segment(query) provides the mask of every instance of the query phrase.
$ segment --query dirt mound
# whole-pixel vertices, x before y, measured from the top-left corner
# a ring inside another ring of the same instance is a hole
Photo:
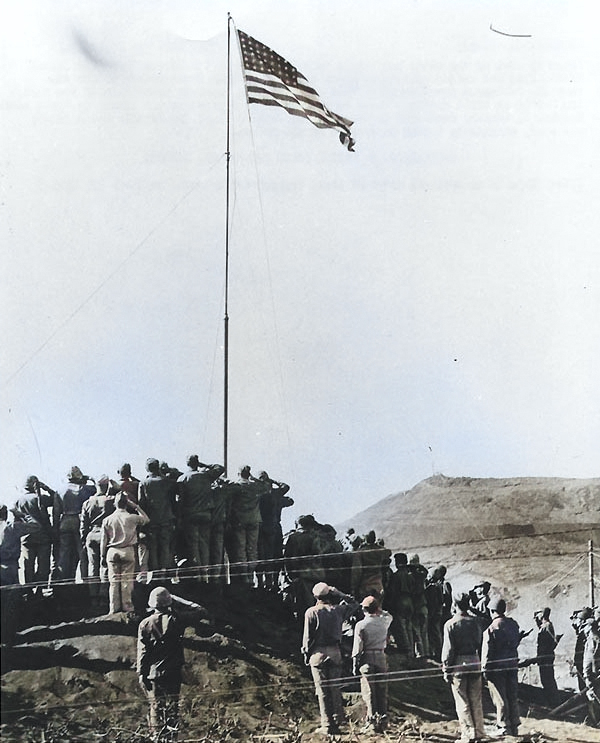
[[[570,674],[575,640],[569,620],[572,611],[589,604],[588,543],[600,544],[600,479],[514,478],[509,479],[452,477],[437,475],[419,483],[410,490],[389,496],[337,527],[341,532],[352,526],[359,534],[373,529],[391,550],[419,554],[421,562],[429,567],[440,564],[446,565],[449,579],[455,591],[468,590],[483,580],[490,580],[494,590],[506,599],[509,611],[525,630],[533,627],[533,612],[545,606],[550,607],[556,631],[564,636],[557,650],[557,674],[562,688],[574,688],[575,682]],[[535,631],[521,644],[521,657],[535,656]],[[537,666],[528,669],[528,682],[538,683]],[[596,600],[600,592],[596,578]]]
[[[209,617],[185,632],[186,663],[182,693],[182,740],[215,743],[234,740],[297,743],[324,740],[314,733],[319,718],[311,678],[299,655],[301,628],[279,597],[262,590],[233,586],[217,587],[202,585],[186,595],[207,607]],[[146,703],[134,673],[137,621],[124,615],[89,617],[82,585],[70,592],[72,603],[63,611],[83,615],[69,621],[22,626],[12,647],[2,649],[2,741],[79,743],[95,740],[108,743],[147,742]],[[450,693],[442,679],[439,667],[431,661],[408,661],[398,653],[390,653],[390,723],[386,736],[390,741],[454,741],[457,729]],[[535,696],[528,695],[522,686],[525,740],[541,743],[553,740],[591,742],[598,733],[576,721],[543,721]],[[364,710],[356,680],[348,677],[344,691],[349,722],[341,741],[376,740],[360,732]],[[38,619],[61,612],[54,596],[33,600],[29,617]],[[492,723],[491,708],[487,699],[488,722]]]
[[[565,700],[576,683],[567,673],[574,639],[567,616],[587,600],[587,539],[600,539],[600,480],[480,480],[438,476],[418,484],[411,491],[388,497],[343,526],[352,526],[360,533],[374,528],[392,550],[418,551],[425,565],[445,563],[455,589],[467,588],[485,578],[508,599],[510,611],[525,629],[532,624],[531,613],[541,605],[551,605],[557,631],[565,634],[556,665]],[[92,616],[86,584],[54,588],[52,595],[28,596],[16,618],[14,645],[2,648],[2,740],[53,743],[143,743],[147,740],[146,703],[135,674],[137,620],[123,616]],[[181,740],[217,743],[233,740],[290,743],[324,740],[314,733],[319,716],[311,678],[300,657],[301,627],[279,595],[242,586],[193,585],[183,595],[206,607],[209,617],[186,631]],[[452,741],[458,730],[451,697],[435,662],[409,662],[397,653],[390,653],[390,723],[385,739],[392,741]],[[524,740],[542,743],[553,741],[586,743],[598,740],[598,731],[581,724],[586,709],[580,707],[569,717],[552,721],[542,703],[535,665],[520,672]],[[348,677],[344,692],[349,720],[342,741],[372,740],[361,731],[364,708],[355,679]],[[138,616],[143,612],[150,587],[136,586]],[[486,698],[488,724],[493,721],[490,703]],[[534,652],[523,642],[521,657]]]

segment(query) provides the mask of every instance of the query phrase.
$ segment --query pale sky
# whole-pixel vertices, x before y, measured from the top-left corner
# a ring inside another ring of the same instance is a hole
[[[599,54],[593,2],[392,0],[238,0],[90,1],[0,0],[0,237],[3,257],[1,309],[1,499],[12,503],[31,472],[60,490],[73,463],[95,478],[128,460],[139,478],[150,455],[183,469],[192,451],[209,463],[223,460],[222,417],[227,11],[240,28],[275,50],[300,70],[332,110],[354,121],[355,154],[346,152],[335,134],[272,107],[246,105],[237,46],[232,55],[230,350],[230,478],[246,463],[290,484],[296,503],[287,521],[307,512],[334,524],[436,472],[469,477],[599,476],[600,431],[600,143]]]

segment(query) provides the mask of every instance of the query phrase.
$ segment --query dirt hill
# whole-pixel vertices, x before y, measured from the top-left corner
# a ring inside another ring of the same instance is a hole
[[[448,569],[448,577],[455,591],[468,590],[483,580],[491,581],[494,591],[506,598],[510,614],[526,629],[533,626],[533,611],[548,605],[551,609],[556,631],[565,635],[558,648],[560,672],[563,687],[573,686],[568,663],[572,656],[575,638],[568,619],[574,610],[589,604],[588,545],[592,539],[597,551],[600,544],[600,479],[526,478],[497,479],[493,478],[453,478],[437,475],[419,483],[410,490],[389,496],[337,527],[341,533],[352,527],[360,534],[373,529],[393,552],[418,553],[421,562],[429,567],[444,563]],[[522,655],[534,655],[534,633],[522,643]],[[596,559],[595,603],[600,599],[600,560]],[[534,666],[532,681],[537,682]]]
[[[70,586],[57,596],[29,599],[26,625],[17,633],[15,646],[2,648],[2,741],[61,743],[130,743],[147,741],[146,704],[134,671],[137,621],[124,615],[89,617],[84,586]],[[238,740],[259,742],[308,743],[324,739],[314,733],[319,718],[311,679],[299,656],[300,625],[290,614],[280,598],[262,590],[228,586],[221,590],[204,585],[191,592],[207,609],[210,616],[185,632],[186,665],[182,693],[182,733],[179,741],[213,743]],[[443,743],[456,739],[457,727],[452,700],[437,665],[430,661],[408,661],[398,654],[390,654],[390,724],[384,740],[398,742],[435,741]],[[597,731],[582,723],[582,710],[560,720],[545,720],[548,711],[541,708],[539,690],[522,684],[523,740],[538,743],[591,743],[597,739]],[[344,692],[349,722],[340,741],[375,741],[377,737],[360,733],[364,709],[356,681],[348,677]],[[487,699],[487,722],[493,722],[491,705]]]
[[[486,578],[509,599],[511,611],[525,629],[530,626],[533,607],[551,605],[558,632],[564,632],[562,663],[566,669],[572,636],[567,616],[587,600],[587,539],[600,539],[600,480],[479,480],[438,477],[424,481],[406,493],[390,496],[347,523],[361,533],[374,528],[392,550],[418,551],[425,565],[445,563],[454,587],[469,586]],[[146,704],[134,670],[137,620],[123,615],[93,616],[86,585],[57,586],[50,595],[28,596],[21,609],[15,643],[2,649],[2,741],[24,741],[28,743],[143,743],[147,741]],[[290,743],[310,743],[323,738],[314,734],[319,716],[311,679],[299,653],[301,628],[280,596],[246,586],[187,585],[185,596],[205,606],[209,617],[187,630],[185,641],[186,664],[182,698],[182,741],[216,743],[233,740]],[[392,652],[390,660],[390,722],[386,741],[455,741],[457,726],[450,694],[434,661],[409,661]],[[582,724],[585,712],[580,708],[567,717],[548,720],[533,667],[520,672],[524,740],[539,743],[591,743],[598,740],[598,731]],[[360,732],[364,708],[355,679],[348,678],[344,692],[349,720],[343,741],[377,740]],[[150,587],[136,585],[138,613],[143,612]],[[562,698],[568,698],[574,680],[564,673]],[[492,723],[491,708],[487,699],[487,722]]]

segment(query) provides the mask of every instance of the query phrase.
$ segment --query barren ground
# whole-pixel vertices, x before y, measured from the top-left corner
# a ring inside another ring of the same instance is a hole
[[[600,481],[480,481],[437,477],[423,482],[407,493],[391,496],[349,522],[360,532],[374,528],[392,550],[418,551],[427,566],[445,562],[454,588],[468,587],[485,578],[508,599],[511,612],[524,628],[530,627],[533,608],[550,604],[558,631],[565,633],[557,663],[565,700],[571,697],[574,681],[567,671],[574,638],[567,616],[587,600],[585,553],[588,539],[599,536]],[[60,589],[55,596],[27,601],[13,647],[2,647],[2,740],[53,743],[130,743],[147,741],[146,704],[134,670],[136,625],[123,616],[92,616],[84,585]],[[187,595],[207,607],[209,618],[186,632],[181,740],[214,743],[233,740],[296,743],[324,740],[313,732],[319,719],[311,678],[300,657],[300,626],[279,598],[261,590],[230,586],[198,586]],[[350,680],[344,692],[350,722],[340,741],[455,741],[458,729],[450,694],[434,662],[409,665],[400,654],[390,653],[390,725],[384,737],[360,733],[364,708],[354,681]],[[600,731],[584,724],[585,708],[553,720],[543,706],[534,666],[521,671],[522,741],[541,743],[598,743]],[[487,699],[487,723],[494,722]]]

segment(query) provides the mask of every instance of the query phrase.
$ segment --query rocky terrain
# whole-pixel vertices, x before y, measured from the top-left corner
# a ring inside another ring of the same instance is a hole
[[[439,477],[424,481],[410,491],[387,498],[348,522],[360,533],[374,528],[391,549],[419,553],[425,565],[447,564],[450,581],[460,588],[487,578],[509,601],[512,614],[528,629],[534,606],[551,605],[559,632],[566,632],[562,643],[565,669],[572,635],[567,619],[572,610],[587,602],[587,541],[600,538],[600,480],[474,480]],[[22,603],[14,643],[2,646],[2,740],[53,743],[99,742],[124,743],[147,741],[146,704],[134,670],[137,621],[124,615],[94,616],[85,585],[57,587],[51,595],[30,596]],[[297,743],[324,740],[314,733],[319,718],[312,683],[299,653],[301,626],[278,595],[246,586],[187,585],[185,594],[207,607],[208,617],[187,630],[185,642],[186,662],[182,701],[182,740],[215,743],[234,740]],[[458,727],[450,694],[434,661],[408,661],[398,653],[390,653],[390,724],[383,741],[455,741]],[[534,666],[521,671],[522,741],[589,743],[598,740],[598,730],[584,724],[585,706],[551,719],[538,687]],[[355,680],[349,678],[344,693],[349,721],[342,741],[378,740],[361,732],[364,709]],[[565,672],[561,683],[563,700],[571,699],[574,681]],[[137,605],[143,609],[150,586],[137,585]],[[487,699],[487,721],[492,724],[491,708]]]

